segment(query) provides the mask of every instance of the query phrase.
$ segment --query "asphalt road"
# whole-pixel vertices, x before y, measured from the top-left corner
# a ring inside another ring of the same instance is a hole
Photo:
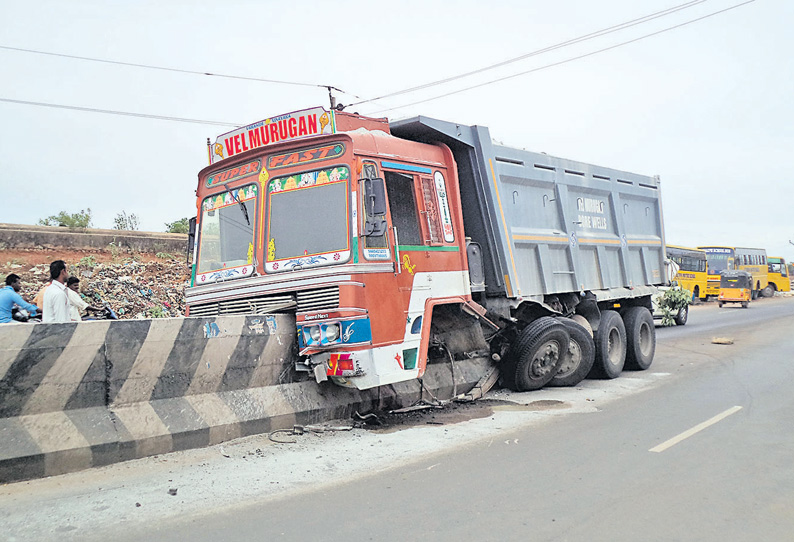
[[[420,426],[393,432],[354,431],[310,436],[293,445],[275,445],[260,437],[199,451],[184,452],[47,479],[0,487],[0,514],[8,540],[219,540],[357,540],[718,541],[794,540],[794,424],[790,419],[794,406],[794,298],[776,298],[752,303],[750,309],[721,308],[712,303],[693,307],[685,327],[657,328],[657,357],[648,372],[627,372],[614,381],[587,381],[573,390],[544,390],[521,394],[497,391],[489,397],[507,402],[488,411],[484,417],[453,424]],[[714,337],[733,339],[733,345],[711,344]],[[167,495],[168,488],[179,488],[176,496]]]

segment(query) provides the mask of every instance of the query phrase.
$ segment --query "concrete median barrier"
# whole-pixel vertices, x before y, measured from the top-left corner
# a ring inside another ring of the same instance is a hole
[[[7,324],[0,326],[0,483],[53,475],[173,451],[210,445],[243,436],[352,416],[356,412],[405,407],[430,394],[442,399],[470,390],[489,367],[486,361],[470,360],[429,366],[422,383],[415,381],[363,391],[340,388],[329,382],[319,384],[293,367],[296,354],[294,315],[271,315],[86,322],[58,324]]]

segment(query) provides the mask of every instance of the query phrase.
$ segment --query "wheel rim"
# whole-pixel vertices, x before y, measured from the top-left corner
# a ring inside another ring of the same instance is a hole
[[[620,339],[620,334],[617,328],[613,328],[609,331],[608,338],[608,360],[611,365],[616,366],[620,363],[623,351],[623,345]]]
[[[561,364],[556,376],[565,377],[572,373],[577,369],[581,362],[582,355],[580,346],[578,342],[571,340],[569,343],[569,347],[568,351],[570,355]]]
[[[650,327],[647,323],[643,322],[640,328],[639,333],[639,348],[643,356],[646,357],[650,355],[653,344],[652,336]]]
[[[560,344],[556,341],[548,341],[539,348],[531,363],[531,372],[534,377],[544,377],[557,367],[560,356]]]

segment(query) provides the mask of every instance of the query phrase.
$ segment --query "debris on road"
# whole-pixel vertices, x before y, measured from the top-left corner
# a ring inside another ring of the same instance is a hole
[[[352,417],[357,420],[362,421],[367,425],[382,425],[382,423],[376,414],[372,413],[362,415],[357,410]]]
[[[298,435],[302,435],[309,432],[316,433],[343,431],[351,431],[354,427],[345,425],[339,426],[309,425],[295,425],[290,429],[278,429],[270,432],[268,438],[273,442],[284,444],[291,444],[297,442],[296,440],[280,440],[274,437],[279,434]]]
[[[389,414],[397,414],[410,412],[419,410],[438,409],[443,409],[444,405],[440,405],[426,403],[422,402],[422,403],[406,407],[388,411]]]
[[[731,338],[713,338],[711,342],[714,344],[726,345],[730,345],[734,344],[734,340]]]

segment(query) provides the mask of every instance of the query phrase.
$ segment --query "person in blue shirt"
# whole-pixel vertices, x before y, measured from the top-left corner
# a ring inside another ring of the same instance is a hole
[[[12,322],[12,308],[16,305],[23,309],[27,310],[31,316],[35,316],[39,311],[38,307],[25,301],[18,293],[21,289],[21,280],[19,276],[12,273],[7,276],[5,280],[6,286],[0,290],[0,323]]]

